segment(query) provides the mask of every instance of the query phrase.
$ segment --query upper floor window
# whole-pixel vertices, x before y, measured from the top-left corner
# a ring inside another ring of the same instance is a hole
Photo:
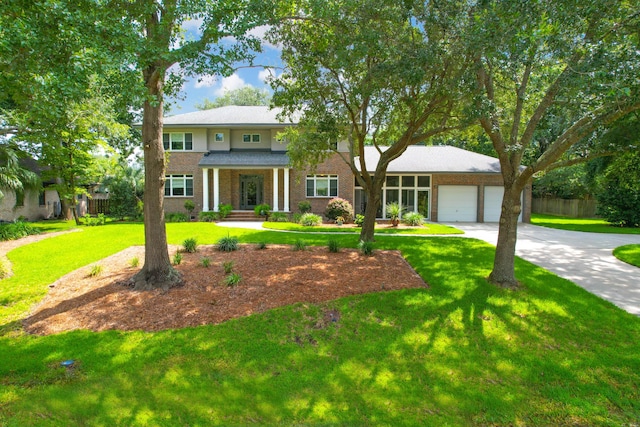
[[[338,197],[338,175],[308,175],[306,179],[306,197]]]
[[[165,183],[165,196],[193,196],[193,175],[167,175]]]
[[[163,145],[165,150],[174,151],[189,151],[193,150],[193,138],[192,133],[183,133],[174,132],[170,133],[163,133]]]
[[[243,142],[246,143],[260,143],[261,141],[261,135],[259,134],[243,134]]]

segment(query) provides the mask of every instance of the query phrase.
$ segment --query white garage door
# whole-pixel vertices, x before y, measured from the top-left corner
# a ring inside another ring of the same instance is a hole
[[[477,186],[447,185],[440,185],[438,188],[438,221],[443,222],[477,222]]]
[[[499,222],[501,211],[501,207],[504,190],[503,186],[484,186],[484,222]],[[517,221],[522,222],[522,211]],[[522,200],[522,194],[521,196],[521,202]]]

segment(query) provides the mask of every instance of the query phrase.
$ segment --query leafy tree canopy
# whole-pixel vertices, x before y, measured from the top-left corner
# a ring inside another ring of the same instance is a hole
[[[213,100],[205,99],[202,104],[196,104],[196,108],[200,110],[204,110],[232,105],[241,106],[268,106],[271,101],[271,93],[267,90],[248,85],[235,90],[227,91],[223,95],[218,97]]]

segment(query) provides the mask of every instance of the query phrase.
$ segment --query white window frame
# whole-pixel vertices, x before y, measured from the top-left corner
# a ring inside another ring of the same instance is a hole
[[[261,143],[261,134],[257,133],[247,133],[242,135],[243,143],[252,143],[256,144],[257,143]]]
[[[339,197],[339,176],[335,174],[317,174],[315,175],[307,175],[305,183],[305,194],[307,198],[330,198]],[[318,195],[318,181],[326,181],[327,185],[327,195]],[[313,182],[313,195],[308,194],[308,182]],[[331,194],[331,183],[333,180],[335,183],[335,194]]]
[[[381,200],[382,218],[387,218],[386,210],[387,198],[387,190],[397,190],[400,201],[405,212],[418,212],[418,191],[428,191],[429,207],[431,207],[432,188],[433,176],[430,174],[406,174],[390,173],[385,179],[382,189]],[[403,190],[414,191],[414,206],[407,206],[402,199],[402,194]],[[414,176],[414,186],[402,186],[402,178],[406,176]],[[387,180],[389,176],[398,176],[398,186],[387,186]],[[429,186],[418,186],[418,177],[429,177]],[[356,183],[354,190],[354,201],[355,199],[355,191],[363,189]]]
[[[173,174],[165,176],[165,197],[193,197],[194,189],[193,175],[189,174]],[[184,194],[173,194],[176,192],[174,190],[179,188],[184,190]],[[191,183],[190,189],[186,182],[190,181]],[[181,183],[181,186],[177,186],[173,183]],[[189,189],[191,190],[191,194],[187,194]]]
[[[165,151],[193,151],[193,134],[189,132],[163,132],[163,144]],[[182,148],[173,148],[174,139],[172,138],[175,136],[181,136],[181,141]],[[187,136],[188,134],[191,146],[190,148],[187,148]],[[165,141],[165,135],[167,135],[167,141]]]

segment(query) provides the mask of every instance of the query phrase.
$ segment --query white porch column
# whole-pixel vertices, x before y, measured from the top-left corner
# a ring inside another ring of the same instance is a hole
[[[202,172],[203,184],[203,195],[202,204],[203,208],[202,208],[204,212],[208,212],[209,210],[209,184],[208,175],[209,169],[207,168],[203,168]]]
[[[219,168],[214,168],[213,170],[214,174],[213,179],[214,180],[213,185],[213,200],[214,206],[213,208],[214,212],[218,212],[219,210],[220,199],[219,194]]]
[[[279,198],[278,199],[279,193],[279,184],[278,180],[279,176],[278,172],[278,168],[274,168],[273,171],[273,212],[278,212]]]
[[[284,206],[283,210],[286,212],[290,212],[290,208],[289,203],[290,205],[289,194],[289,168],[284,168]]]

